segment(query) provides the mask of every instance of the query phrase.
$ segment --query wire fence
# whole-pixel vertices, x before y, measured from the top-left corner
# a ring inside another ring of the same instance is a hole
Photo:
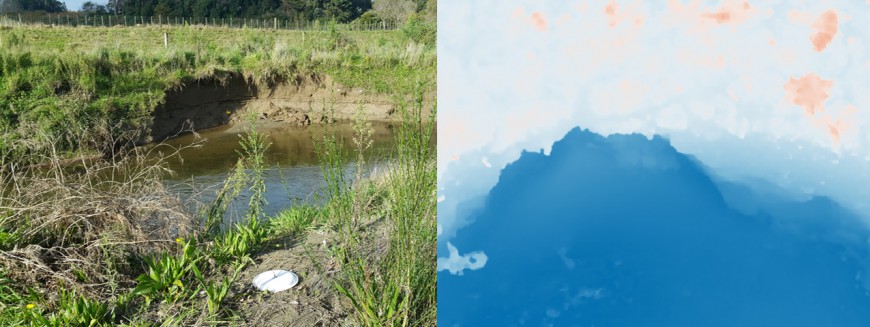
[[[77,27],[81,26],[100,27],[127,26],[204,26],[228,28],[247,28],[285,30],[299,30],[312,31],[329,29],[329,23],[320,21],[305,21],[274,18],[267,19],[247,18],[227,18],[152,16],[94,15],[84,15],[76,13],[62,13],[58,14],[0,14],[0,26],[62,26]],[[396,30],[402,26],[394,22],[363,22],[356,21],[345,24],[337,24],[336,28],[344,30],[370,31],[383,30]]]

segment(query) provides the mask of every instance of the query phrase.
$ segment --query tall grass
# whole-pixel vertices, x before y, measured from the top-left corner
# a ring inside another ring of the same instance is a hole
[[[399,99],[399,109],[404,119],[400,122],[396,137],[398,150],[384,176],[374,182],[366,182],[358,166],[354,180],[345,180],[340,155],[330,149],[341,148],[340,140],[327,136],[321,142],[321,162],[330,196],[329,206],[331,220],[336,220],[342,244],[336,253],[342,264],[340,277],[334,281],[335,288],[348,299],[354,308],[358,322],[364,326],[435,326],[437,308],[435,262],[436,252],[436,233],[435,192],[436,178],[433,139],[434,120],[423,121],[423,94],[426,85],[416,84],[410,99]],[[388,218],[386,247],[362,228],[362,222],[372,223],[380,212],[375,207],[384,207]],[[370,144],[371,131],[365,124],[364,117],[357,117],[355,142],[361,155]],[[366,161],[361,157],[357,162],[361,164]]]

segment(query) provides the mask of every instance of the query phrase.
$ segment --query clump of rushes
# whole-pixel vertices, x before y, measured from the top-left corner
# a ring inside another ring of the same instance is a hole
[[[354,308],[357,321],[364,326],[435,326],[437,305],[435,264],[436,258],[436,242],[435,189],[436,181],[434,141],[434,107],[429,122],[423,118],[423,95],[427,87],[420,82],[409,93],[414,97],[398,99],[398,109],[402,116],[396,136],[397,154],[390,162],[385,176],[368,181],[363,178],[363,167],[358,166],[353,185],[344,176],[340,155],[333,151],[339,141],[327,136],[321,144],[321,166],[327,181],[329,198],[330,219],[337,221],[342,244],[337,247],[336,255],[342,264],[339,276],[333,282],[335,289],[346,297]],[[355,125],[356,133],[354,141],[361,156],[370,145],[371,132],[360,115]],[[376,221],[381,215],[386,216],[389,223],[387,240],[373,239],[362,225]],[[365,163],[364,158],[358,158],[359,163]]]

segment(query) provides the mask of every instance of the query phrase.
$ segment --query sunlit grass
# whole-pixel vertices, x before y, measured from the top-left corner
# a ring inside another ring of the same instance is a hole
[[[225,79],[232,75],[241,75],[258,84],[269,84],[314,74],[327,75],[342,86],[365,87],[379,93],[393,94],[404,88],[402,84],[412,75],[423,74],[434,80],[436,65],[434,44],[420,44],[401,31],[340,31],[334,28],[323,31],[299,31],[232,29],[209,27],[122,27],[106,28],[80,27],[9,27],[0,29],[0,133],[0,161],[26,161],[27,155],[44,152],[47,146],[36,135],[49,135],[64,152],[93,149],[93,142],[121,132],[145,128],[150,121],[150,113],[165,100],[166,90],[181,89],[193,81],[205,79]],[[109,130],[97,130],[94,122],[110,120]],[[163,48],[164,32],[169,36],[169,47]]]

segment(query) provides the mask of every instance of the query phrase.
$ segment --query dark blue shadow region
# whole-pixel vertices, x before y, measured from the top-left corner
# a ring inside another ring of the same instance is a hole
[[[498,183],[491,191],[482,210],[474,214],[474,222],[459,231],[451,241],[461,252],[484,251],[489,259],[485,267],[459,276],[439,272],[439,326],[447,326],[754,326],[870,326],[870,298],[864,285],[868,243],[868,231],[853,214],[824,197],[801,202],[772,199],[748,201],[754,191],[739,185],[715,183],[697,161],[676,151],[667,140],[657,137],[651,140],[639,135],[617,135],[605,137],[575,128],[554,145],[550,156],[527,152],[503,170]],[[720,187],[742,194],[754,212],[733,209],[724,200]]]

